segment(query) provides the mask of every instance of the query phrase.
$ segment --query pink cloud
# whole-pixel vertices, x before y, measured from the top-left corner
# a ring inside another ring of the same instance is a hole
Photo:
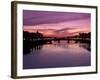
[[[51,36],[55,37],[53,36],[58,37],[56,36],[60,37],[64,36],[63,37],[70,35],[74,35],[75,33],[86,32],[90,32],[91,27],[90,29],[91,24],[90,26],[91,22],[90,24],[90,19],[81,19],[83,20],[79,20],[67,22],[68,21],[56,23],[50,24],[43,24],[36,26],[37,25],[33,26],[35,25],[31,26],[26,26],[22,27],[24,28],[24,31],[32,32],[36,32],[37,30],[41,33],[42,33],[46,36]]]

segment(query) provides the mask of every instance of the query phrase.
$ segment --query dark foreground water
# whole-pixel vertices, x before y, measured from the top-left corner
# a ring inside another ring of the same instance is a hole
[[[88,43],[84,43],[78,42],[77,43],[73,41],[68,42],[64,40],[63,40],[59,42],[57,41],[52,41],[52,43],[48,43],[46,44],[40,45],[34,48],[34,47],[30,49],[29,50],[28,52],[24,52],[23,59],[23,69],[27,69],[42,68],[48,68],[63,67],[68,67],[83,66],[90,66],[91,64],[89,63],[91,63],[90,59],[91,61],[90,56],[91,58],[90,49],[90,45]]]

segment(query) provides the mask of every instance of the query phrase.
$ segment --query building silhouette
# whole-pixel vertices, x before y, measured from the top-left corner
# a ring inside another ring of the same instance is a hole
[[[33,33],[26,32],[28,31],[23,31],[23,36],[24,40],[32,40],[30,39],[34,40],[33,39],[43,38],[43,34],[38,32],[38,31],[35,33],[31,32]]]

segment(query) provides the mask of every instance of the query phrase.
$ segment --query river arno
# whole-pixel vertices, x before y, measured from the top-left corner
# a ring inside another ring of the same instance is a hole
[[[77,67],[82,66],[90,66],[91,64],[90,65],[91,61],[91,56],[90,45],[88,43],[84,43],[72,41],[69,42],[65,40],[61,40],[60,42],[58,41],[52,41],[52,43],[48,43],[43,45],[37,46],[37,48],[34,48],[34,47],[28,52],[23,55],[23,69],[27,69],[42,68],[48,68],[63,67],[74,67],[79,66]]]

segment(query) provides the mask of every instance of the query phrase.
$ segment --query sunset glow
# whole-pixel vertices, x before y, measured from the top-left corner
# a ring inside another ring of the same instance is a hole
[[[87,66],[91,66],[91,38],[91,20],[91,13],[70,12],[44,11],[26,10],[23,10],[23,69],[28,69],[51,68],[74,67]]]
[[[83,32],[87,33],[85,32],[90,32],[90,28],[91,30],[90,25],[91,27],[90,23],[91,25],[90,19],[91,15],[88,13],[79,13],[63,12],[53,12],[49,11],[51,12],[45,11],[32,11],[24,10],[23,13],[24,13],[23,17],[23,21],[24,31],[33,32],[37,32],[37,31],[41,33],[45,36],[54,37],[64,37],[78,34],[82,32],[85,33]]]

